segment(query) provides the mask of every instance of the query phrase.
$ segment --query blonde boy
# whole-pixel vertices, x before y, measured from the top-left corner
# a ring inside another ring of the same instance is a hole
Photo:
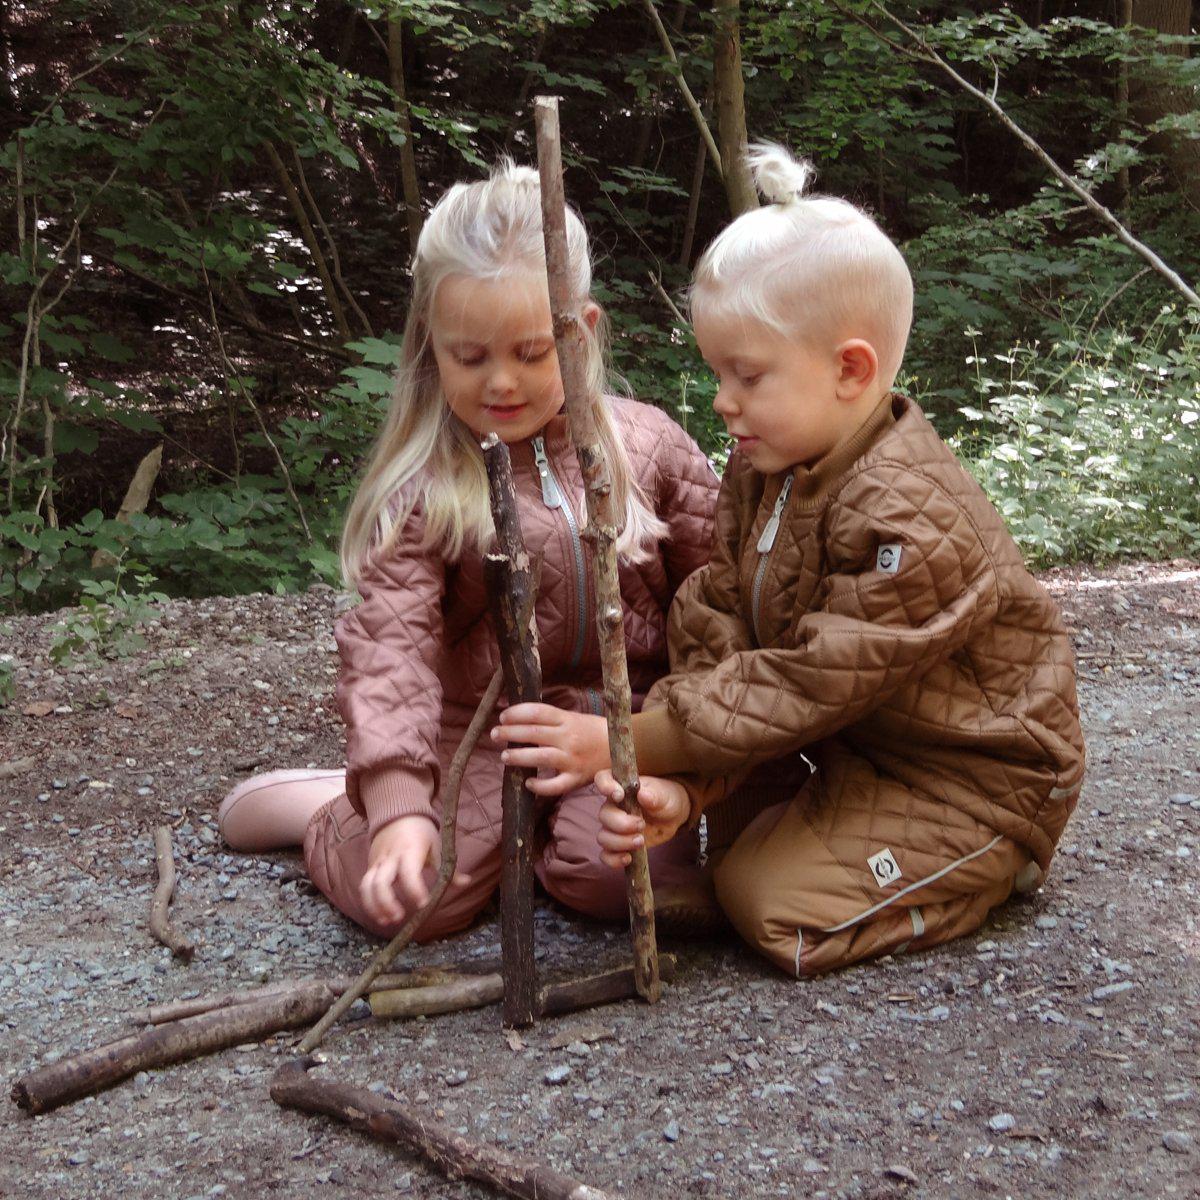
[[[747,942],[790,973],[807,977],[872,956],[928,947],[977,928],[991,907],[1040,881],[1079,793],[1084,762],[1071,649],[1055,605],[1029,573],[996,511],[912,401],[891,391],[912,322],[912,281],[900,253],[866,214],[839,199],[802,197],[811,170],[779,147],[759,146],[750,157],[767,205],[734,221],[708,249],[696,270],[691,310],[699,347],[720,380],[714,405],[736,442],[719,496],[712,558],[675,596],[670,619],[671,674],[657,684],[633,724],[642,781],[639,818],[608,802],[601,813],[603,859],[618,868],[636,844],[656,845],[705,811],[720,835],[714,856],[716,897]],[[503,739],[537,744],[507,752],[511,761],[583,773],[608,766],[602,723],[538,706],[519,706],[504,715]],[[811,779],[783,801],[745,780],[755,766],[777,771],[803,753],[816,767]],[[601,768],[596,785],[612,796],[613,777]]]

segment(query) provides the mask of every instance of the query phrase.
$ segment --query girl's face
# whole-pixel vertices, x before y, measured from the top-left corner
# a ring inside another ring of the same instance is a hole
[[[556,353],[545,276],[523,273],[498,281],[449,276],[438,287],[431,310],[430,337],[444,395],[449,408],[476,434],[495,432],[506,444],[521,441],[536,434],[562,407],[564,397]]]

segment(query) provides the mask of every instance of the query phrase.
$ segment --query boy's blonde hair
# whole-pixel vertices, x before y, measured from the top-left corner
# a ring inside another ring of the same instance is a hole
[[[770,203],[736,218],[709,246],[695,268],[691,293],[691,311],[753,318],[787,336],[818,344],[859,335],[872,343],[879,358],[880,382],[890,388],[899,370],[912,321],[913,287],[910,272],[899,250],[866,213],[847,201],[827,196],[803,196],[815,170],[809,162],[797,159],[783,146],[762,142],[749,146],[747,157],[759,193]]]
[[[369,557],[385,551],[418,500],[424,505],[426,545],[436,545],[449,561],[459,557],[466,542],[484,548],[494,535],[488,499],[487,479],[477,435],[448,410],[430,340],[431,313],[437,289],[449,275],[492,281],[523,271],[544,278],[545,268],[538,174],[504,159],[484,181],[453,185],[433,208],[422,229],[412,264],[412,298],[388,414],[346,519],[341,548],[342,572],[353,587]],[[604,316],[593,333],[586,330],[587,378],[600,441],[608,462],[616,507],[626,515],[617,550],[629,561],[641,561],[668,530],[648,504],[637,483],[605,397],[606,371]],[[580,217],[568,206],[567,234],[572,295],[579,308],[590,300],[592,270],[587,235]]]

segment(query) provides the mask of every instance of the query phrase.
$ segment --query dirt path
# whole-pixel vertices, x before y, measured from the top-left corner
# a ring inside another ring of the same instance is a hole
[[[363,1028],[330,1041],[328,1070],[427,1108],[472,1135],[525,1151],[623,1197],[1096,1197],[1200,1197],[1200,568],[1185,562],[1050,575],[1077,639],[1091,776],[1051,878],[1039,895],[1001,909],[979,934],[951,947],[798,985],[730,943],[682,946],[682,976],[656,1011],[626,1004],[542,1024],[511,1049],[493,1010]],[[140,654],[95,668],[49,669],[46,657],[55,617],[14,620],[0,645],[18,660],[16,700],[0,712],[0,763],[33,758],[31,769],[0,781],[0,1061],[5,1085],[32,1064],[124,1031],[134,1007],[238,983],[356,968],[364,940],[291,874],[294,857],[257,861],[223,854],[211,818],[230,781],[267,766],[338,762],[342,737],[331,701],[333,592],[171,603]],[[341,1196],[475,1197],[486,1194],[320,1121],[275,1109],[265,1084],[287,1047],[240,1049],[133,1080],[103,1095],[31,1121],[5,1100],[0,1126],[0,1196],[25,1198]],[[175,919],[202,942],[191,967],[177,966],[144,930],[154,880],[152,826],[172,821],[181,880]],[[616,962],[624,950],[620,932],[574,921],[543,905],[537,931],[546,970]],[[486,958],[498,952],[495,919],[410,960]]]

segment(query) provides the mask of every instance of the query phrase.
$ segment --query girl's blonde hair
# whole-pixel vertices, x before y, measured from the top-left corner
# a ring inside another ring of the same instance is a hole
[[[758,191],[769,204],[738,217],[709,246],[694,269],[690,306],[720,316],[744,316],[756,319],[784,335],[818,343],[850,336],[866,336],[878,354],[881,381],[890,388],[900,367],[912,320],[913,288],[910,272],[900,251],[865,212],[846,201],[832,197],[803,195],[814,173],[813,166],[777,144],[761,142],[749,147],[747,157]]]
[[[498,163],[487,180],[451,186],[433,209],[422,228],[413,262],[411,304],[388,414],[348,513],[341,545],[341,568],[348,584],[354,586],[369,557],[385,551],[418,501],[424,508],[426,545],[436,545],[449,561],[459,558],[466,543],[484,548],[494,535],[484,464],[477,435],[450,411],[444,399],[430,338],[431,312],[438,287],[449,276],[494,281],[521,270],[544,278],[545,268],[538,174],[506,159]],[[666,535],[667,527],[654,513],[637,483],[604,392],[607,380],[603,315],[593,333],[584,326],[588,384],[600,442],[608,462],[617,510],[626,514],[617,549],[627,561],[644,561],[651,545]],[[567,234],[572,297],[580,308],[590,299],[592,268],[586,231],[577,213],[567,207]]]

